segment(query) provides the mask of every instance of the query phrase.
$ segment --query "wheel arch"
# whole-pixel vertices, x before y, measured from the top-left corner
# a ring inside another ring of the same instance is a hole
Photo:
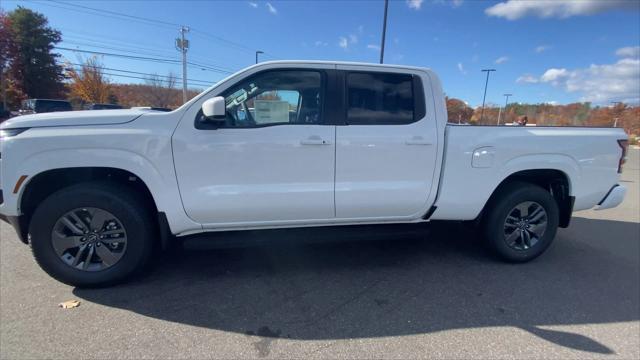
[[[155,199],[147,183],[136,174],[126,169],[110,167],[67,167],[44,170],[30,177],[28,182],[23,185],[18,201],[19,209],[21,213],[20,219],[21,239],[27,243],[27,233],[33,212],[44,199],[55,192],[67,187],[85,182],[98,181],[111,181],[134,189],[141,197],[154,218],[161,218],[160,213]],[[158,226],[167,226],[166,221],[159,221]]]
[[[572,193],[570,176],[565,171],[553,168],[538,168],[536,169],[529,169],[516,171],[504,177],[494,190],[485,204],[478,218],[480,219],[490,206],[495,198],[499,195],[506,185],[515,182],[523,182],[536,185],[550,192],[556,201],[560,213],[559,226],[564,228],[569,225],[573,209],[574,197]]]

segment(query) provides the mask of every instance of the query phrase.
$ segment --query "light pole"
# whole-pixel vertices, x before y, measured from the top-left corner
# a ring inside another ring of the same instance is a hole
[[[617,125],[619,114],[618,110],[615,108],[620,104],[622,104],[622,102],[618,101],[611,101],[611,104],[613,104],[614,110],[616,112],[616,116],[614,118],[614,128],[618,126]]]
[[[480,71],[488,73],[487,74],[486,79],[482,105],[480,121],[484,120],[483,119],[485,104],[487,88],[488,84],[489,76],[490,73],[496,71],[495,69],[483,69]]]
[[[259,50],[255,52],[255,62],[257,65],[258,61],[258,55],[260,54],[264,54],[264,52]]]
[[[383,26],[381,42],[380,53],[380,64],[383,64],[384,55],[385,43],[386,32],[387,22],[388,2],[388,0],[385,0],[384,14],[383,19]]]
[[[505,116],[506,118],[506,108],[508,104],[508,98],[513,95],[511,94],[503,94],[505,97],[505,107],[504,105]],[[500,121],[501,117],[502,108],[500,108],[499,113],[497,124],[498,125],[500,125]]]

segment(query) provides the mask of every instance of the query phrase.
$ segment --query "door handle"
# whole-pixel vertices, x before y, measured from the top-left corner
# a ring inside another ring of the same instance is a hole
[[[318,136],[310,136],[309,138],[301,140],[300,143],[302,145],[328,145],[331,143],[325,140],[324,140]]]
[[[420,136],[415,136],[405,142],[407,146],[408,145],[432,145],[432,143],[426,139]]]

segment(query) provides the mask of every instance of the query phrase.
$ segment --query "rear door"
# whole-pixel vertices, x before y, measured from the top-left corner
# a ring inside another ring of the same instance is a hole
[[[345,124],[336,128],[336,182],[335,186],[336,218],[343,219],[419,217],[425,213],[432,204],[427,203],[435,176],[437,149],[437,130],[434,112],[425,103],[425,98],[432,99],[428,76],[421,71],[411,72],[342,65],[337,68],[342,71],[345,93]]]

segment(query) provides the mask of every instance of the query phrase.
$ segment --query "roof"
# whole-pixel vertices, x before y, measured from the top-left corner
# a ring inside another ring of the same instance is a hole
[[[358,62],[336,61],[316,60],[276,60],[272,61],[267,61],[261,62],[253,66],[260,66],[274,64],[307,64],[311,65],[315,64],[332,65],[359,66],[378,67],[383,68],[394,69],[423,70],[431,71],[431,68],[412,66],[407,65],[387,64],[372,63]]]

